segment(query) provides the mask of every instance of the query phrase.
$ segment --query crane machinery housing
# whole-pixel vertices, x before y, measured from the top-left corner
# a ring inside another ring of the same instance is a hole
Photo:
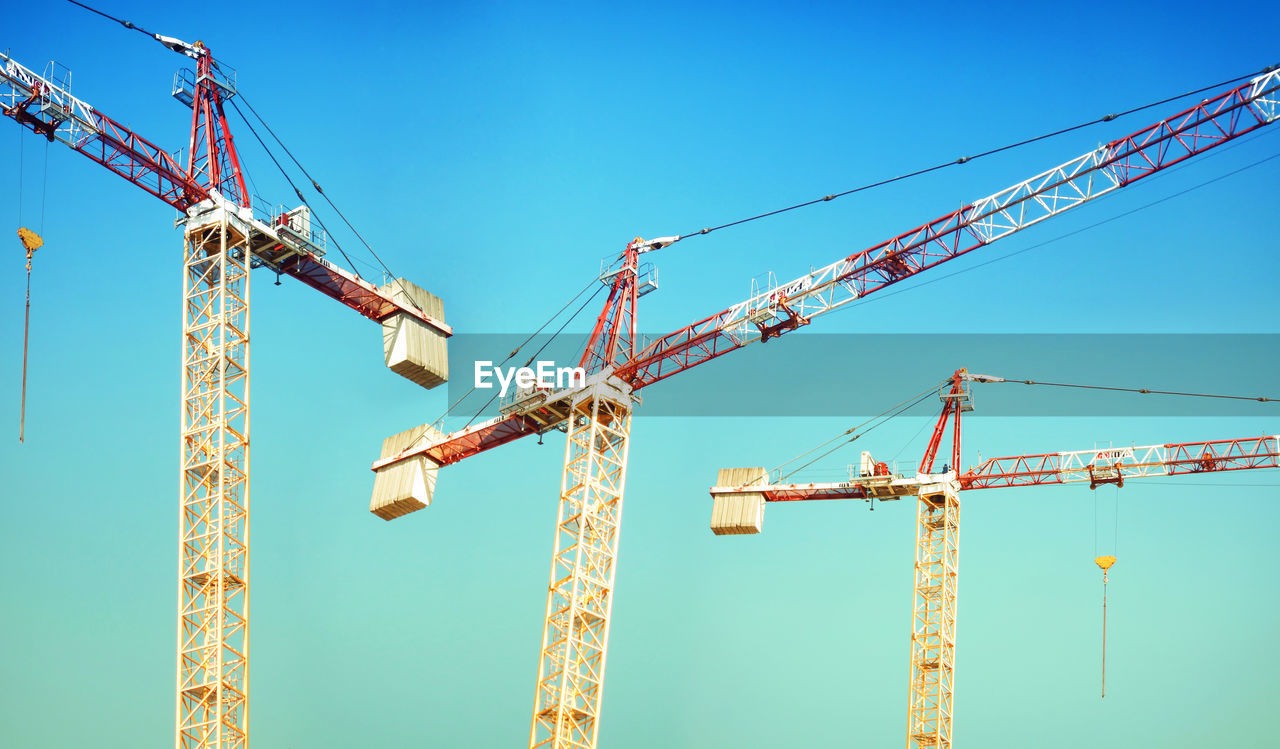
[[[250,557],[250,270],[260,267],[293,278],[381,325],[385,363],[393,371],[428,389],[448,380],[446,340],[451,334],[440,299],[400,277],[378,286],[326,259],[327,234],[314,227],[310,206],[270,210],[252,202],[223,105],[238,94],[236,72],[217,62],[205,45],[151,33],[115,18],[195,62],[177,73],[171,95],[192,110],[186,162],[75,96],[51,75],[41,75],[0,53],[0,106],[4,115],[50,142],[60,142],[178,210],[183,231],[180,511],[175,746],[181,749],[200,747],[244,747],[247,741]]]
[[[851,466],[849,480],[823,483],[774,482],[764,467],[722,468],[712,489],[711,530],[717,535],[745,535],[761,533],[766,503],[853,499],[889,501],[915,497],[917,510],[909,687],[907,748],[912,749],[949,749],[953,744],[953,710],[958,584],[960,493],[970,490],[1089,482],[1090,489],[1109,484],[1122,487],[1126,480],[1204,473],[1280,467],[1280,435],[1116,448],[1103,448],[991,458],[966,471],[961,471],[961,414],[973,410],[969,382],[1003,382],[999,377],[971,374],[960,368],[941,389],[942,410],[916,474],[896,473],[864,451],[855,472]],[[950,463],[939,472],[933,469],[949,423],[952,437]],[[1102,555],[1097,561],[1105,575],[1116,557]]]
[[[598,736],[632,415],[641,389],[757,341],[766,341],[810,324],[817,317],[1140,180],[1274,122],[1280,114],[1280,71],[1268,69],[1246,83],[1213,93],[1191,107],[938,218],[781,285],[771,287],[720,312],[641,345],[637,335],[637,300],[648,288],[639,257],[681,241],[681,235],[630,241],[599,280],[610,290],[578,362],[589,376],[581,387],[523,390],[501,407],[499,416],[446,435],[428,423],[385,439],[378,459],[369,511],[388,521],[425,508],[434,496],[438,469],[527,436],[560,429],[567,437],[530,732],[530,747],[595,747]],[[943,513],[953,491],[942,487],[939,509]]]

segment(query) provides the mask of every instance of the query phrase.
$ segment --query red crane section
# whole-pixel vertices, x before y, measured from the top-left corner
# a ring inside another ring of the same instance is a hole
[[[616,374],[637,390],[756,341],[766,341],[810,322],[813,318],[1000,239],[1258,129],[1280,118],[1280,70],[1268,70],[1245,84],[1224,91],[1174,115],[946,215],[782,285],[767,290],[726,310],[658,338],[616,369]],[[563,423],[573,389],[533,393],[515,406],[503,409],[504,415],[454,433],[431,445],[417,446],[374,463],[374,469],[417,455],[425,455],[438,465],[446,465]],[[628,245],[643,254],[680,240],[679,236]],[[612,295],[605,312],[621,302]]]
[[[192,124],[187,172],[197,182],[207,186],[240,206],[250,206],[250,201],[231,133],[226,120],[223,103],[224,96],[234,95],[235,87],[216,68],[216,64],[208,50],[201,42],[196,42],[186,54],[195,57],[197,64],[196,78],[191,96]]]
[[[248,195],[222,107],[223,97],[234,88],[215,70],[216,64],[206,48],[170,39],[165,45],[197,60],[195,79],[180,77],[174,97],[194,107],[189,165],[184,168],[173,155],[74,96],[64,88],[0,52],[0,110],[22,126],[52,141],[57,140],[185,214],[204,202],[225,200],[243,208],[237,213],[255,232],[254,259],[264,266],[298,280],[376,322],[403,312],[449,336],[452,328],[411,305],[404,305],[366,280],[323,259],[324,249],[313,242],[309,233],[291,226],[285,214],[273,221],[255,218],[248,206]]]
[[[1262,468],[1280,468],[1280,435],[1263,437],[1154,445],[1139,447],[1105,448],[1077,451],[991,458],[958,477],[961,489],[977,489],[1058,484],[1089,481],[1091,488],[1108,483],[1123,486],[1125,479],[1134,478]]]
[[[1277,116],[1276,92],[1280,78],[1274,70],[1056,168],[995,195],[973,203],[851,256],[749,302],[735,306],[661,337],[646,348],[619,373],[637,389],[734,350],[757,339],[765,340],[806,324],[811,317],[898,282],[941,263],[960,256],[1099,195],[1121,188],[1272,122]],[[742,325],[751,315],[769,307],[776,308],[766,324]]]
[[[921,486],[954,476],[961,490],[967,490],[1089,482],[1091,488],[1106,484],[1123,485],[1127,479],[1252,469],[1280,468],[1280,434],[1256,437],[1117,448],[1106,448],[993,458],[962,474],[919,474],[915,476],[871,472],[839,482],[764,484],[712,487],[711,495],[760,494],[765,502],[783,502],[858,499],[891,500],[917,496]]]

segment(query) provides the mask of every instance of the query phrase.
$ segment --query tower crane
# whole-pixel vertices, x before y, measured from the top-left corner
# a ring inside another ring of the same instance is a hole
[[[370,511],[387,521],[426,508],[434,495],[438,469],[518,439],[556,429],[567,433],[562,481],[530,733],[530,747],[595,747],[598,733],[632,412],[641,389],[752,343],[768,341],[809,324],[819,316],[1118,189],[1273,122],[1280,116],[1280,72],[1271,68],[1242,85],[1223,90],[1178,113],[929,222],[779,286],[773,286],[722,311],[667,334],[642,347],[636,336],[637,299],[657,285],[641,265],[641,256],[682,240],[681,235],[629,242],[600,280],[610,291],[580,358],[586,381],[569,387],[527,388],[501,407],[499,416],[447,435],[426,424],[386,438],[376,462]]]
[[[1117,448],[1094,449],[992,458],[960,473],[961,415],[973,409],[968,383],[1003,381],[997,377],[971,374],[961,368],[941,388],[942,410],[915,476],[895,473],[863,451],[858,469],[847,481],[823,483],[773,483],[766,468],[722,468],[710,492],[713,500],[711,528],[716,535],[758,534],[762,529],[765,503],[850,499],[891,501],[909,497],[918,498],[916,535],[908,713],[908,749],[949,749],[952,745],[953,689],[955,668],[960,492],[980,489],[1088,482],[1090,490],[1109,483],[1121,487],[1127,479],[1222,471],[1280,467],[1280,435]],[[933,468],[949,422],[952,436],[950,464],[938,472]],[[1105,574],[1116,558],[1108,556],[1097,559]]]
[[[175,747],[246,747],[249,649],[250,321],[250,269],[261,267],[295,279],[380,324],[387,367],[427,388],[447,380],[446,340],[451,334],[440,299],[401,278],[379,287],[325,259],[326,233],[312,228],[309,207],[269,212],[253,208],[223,104],[238,95],[236,72],[217,62],[206,45],[154,34],[115,18],[195,62],[176,75],[172,95],[192,110],[186,162],[70,93],[66,84],[36,72],[0,53],[0,105],[5,116],[50,141],[64,144],[178,210],[184,233],[182,282],[183,314],[178,615]]]

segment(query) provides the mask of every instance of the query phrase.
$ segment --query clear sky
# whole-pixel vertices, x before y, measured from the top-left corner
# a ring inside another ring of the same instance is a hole
[[[1280,63],[1275,3],[964,5],[777,3],[222,3],[217,8],[101,0],[105,9],[159,33],[203,42],[239,72],[241,89],[397,272],[440,295],[458,332],[519,334],[537,328],[632,237],[679,234],[962,156]],[[446,407],[444,390],[426,392],[384,370],[377,326],[297,284],[257,275],[254,285],[252,735],[255,747],[513,747],[527,738],[564,438],[513,445],[442,470],[435,505],[389,524],[367,513],[371,462],[384,436],[433,419]],[[7,120],[0,124],[0,206],[32,228],[42,220],[47,246],[36,255],[26,445],[0,439],[0,602],[0,744],[15,747],[164,747],[173,733],[181,238],[168,207],[64,147],[46,145]],[[729,387],[746,374],[731,355],[695,374],[744,402],[739,418],[636,418],[600,744],[609,747],[902,746],[905,725],[914,510],[907,503],[770,507],[761,536],[714,538],[706,490],[721,465],[774,465],[849,426],[857,419],[751,417],[750,400],[807,387],[811,372],[791,370],[757,393]],[[1272,472],[1248,472],[1100,489],[1077,487],[974,492],[963,498],[955,741],[971,747],[1192,747],[1255,743],[1279,696],[1267,649],[1280,633]],[[933,271],[976,270],[834,314],[811,326],[814,333],[1239,333],[1276,334],[1280,165],[1280,126]],[[663,286],[642,301],[641,328],[664,333],[747,297],[751,278],[771,270],[787,280],[1012,184],[1187,106],[1183,102],[924,177],[679,244],[656,255]],[[0,44],[33,69],[53,57],[71,68],[76,95],[170,149],[186,143],[190,113],[167,96],[178,55],[66,3],[10,3]],[[1245,436],[1280,432],[1275,406],[1259,405],[1253,417],[972,417],[964,457]],[[20,247],[11,232],[0,281],[0,422],[17,430],[24,278]],[[931,379],[986,362],[942,360],[923,349],[916,358],[841,357],[849,391]],[[909,464],[922,452],[933,404],[819,466],[830,476],[865,450]],[[1098,699],[1100,576],[1091,558],[1114,528],[1107,699]],[[273,202],[296,202],[239,121],[232,124],[257,191]],[[1114,372],[1111,384],[1159,386],[1171,375],[1164,366]],[[1159,204],[988,266],[978,264],[1169,197]],[[1030,362],[1013,376],[1054,380],[1052,363]],[[1278,393],[1274,350],[1260,364]]]

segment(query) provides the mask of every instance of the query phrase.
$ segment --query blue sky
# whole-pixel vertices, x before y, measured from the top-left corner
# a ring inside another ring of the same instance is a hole
[[[159,33],[202,41],[239,72],[242,91],[397,272],[444,297],[448,320],[459,332],[522,333],[538,327],[632,237],[684,233],[1024,138],[1280,63],[1270,36],[1280,12],[1261,2],[1208,13],[1195,4],[942,6],[737,3],[601,5],[327,3],[223,4],[215,14],[172,4],[119,2],[103,8]],[[512,445],[444,470],[432,508],[389,525],[368,515],[369,466],[384,436],[437,417],[447,403],[383,369],[377,327],[294,283],[275,288],[269,275],[254,278],[252,733],[259,747],[512,746],[527,736],[563,441]],[[0,441],[6,495],[0,505],[0,636],[8,645],[0,680],[0,744],[27,747],[165,745],[172,733],[181,238],[168,207],[58,144],[49,148],[43,249],[36,258],[26,445]],[[1257,720],[1280,696],[1257,651],[1280,633],[1275,542],[1265,510],[1280,494],[1274,473],[1250,472],[1090,491],[1082,487],[976,492],[963,498],[955,740],[971,746],[1201,746],[1254,740]],[[913,517],[908,504],[770,507],[760,537],[713,538],[706,490],[721,465],[774,465],[852,424],[851,418],[644,418],[635,421],[601,743],[610,747],[901,745],[905,718]],[[1280,140],[1272,129],[934,271],[958,271],[1169,197],[1155,206],[1000,262],[827,317],[810,327],[820,333],[1276,333],[1277,215]],[[745,299],[757,274],[792,278],[1021,180],[1182,108],[1177,104],[935,174],[679,244],[656,255],[663,287],[642,301],[641,328],[663,333]],[[34,69],[52,57],[72,68],[75,94],[166,147],[184,145],[190,114],[167,96],[179,56],[66,3],[10,7],[1,46]],[[1280,433],[1275,409],[1260,405],[1257,417],[971,418],[964,462],[990,455]],[[39,222],[45,144],[6,121],[0,131],[0,204],[29,226]],[[13,239],[0,284],[9,311],[0,317],[0,422],[17,426],[24,274]],[[1098,700],[1099,575],[1095,566],[1095,503],[1104,520],[1118,503],[1107,699]],[[916,360],[846,362],[851,390],[984,364],[935,360],[924,350]],[[910,463],[924,447],[929,411],[882,428],[863,449]],[[291,192],[239,122],[232,125],[258,193],[291,205]],[[730,383],[743,374],[729,355],[698,375]],[[1165,373],[1152,369],[1120,382],[1159,387]],[[806,372],[793,371],[776,388],[805,388]],[[819,467],[830,473],[857,459],[852,450]],[[1052,380],[1051,370],[998,373]]]

